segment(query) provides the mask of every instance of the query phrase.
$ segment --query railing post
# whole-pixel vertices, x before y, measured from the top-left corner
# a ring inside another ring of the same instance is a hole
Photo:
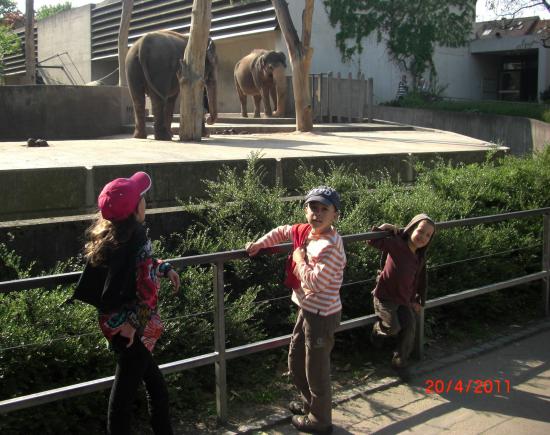
[[[416,316],[416,324],[415,347],[414,354],[418,360],[422,360],[424,356],[425,333],[424,329],[425,323],[425,308],[422,306],[419,313]],[[428,278],[426,273],[426,279],[425,286],[426,284],[425,294],[427,299],[428,282]]]
[[[227,405],[227,394],[226,363],[225,354],[226,345],[225,334],[225,320],[224,297],[224,263],[218,260],[213,266],[214,305],[214,348],[218,355],[217,361],[215,363],[216,393],[216,405],[218,421],[223,424],[227,421],[228,414]]]
[[[543,242],[542,265],[542,269],[547,272],[546,278],[543,279],[542,286],[542,296],[543,304],[544,316],[549,316],[550,288],[550,275],[547,274],[550,273],[550,214],[543,214]]]

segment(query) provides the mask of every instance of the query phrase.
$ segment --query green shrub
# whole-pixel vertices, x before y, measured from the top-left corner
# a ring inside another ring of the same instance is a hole
[[[418,212],[428,212],[437,222],[550,206],[550,148],[543,153],[530,158],[505,157],[495,162],[490,155],[485,163],[455,167],[438,162],[433,169],[417,166],[418,178],[415,186],[405,186],[391,181],[389,177],[367,178],[351,167],[332,166],[325,173],[302,166],[296,173],[303,193],[319,183],[331,185],[341,192],[343,207],[337,226],[341,234],[368,232],[373,225],[390,222],[403,226]],[[48,292],[40,289],[0,295],[0,389],[3,399],[110,375],[114,372],[114,359],[106,348],[97,327],[94,310],[82,304],[62,305],[72,289],[60,288]],[[251,158],[243,175],[226,167],[217,181],[208,183],[208,198],[198,204],[184,204],[197,221],[185,234],[170,236],[178,242],[173,250],[168,250],[162,241],[154,243],[159,256],[165,258],[243,248],[245,244],[279,225],[305,221],[301,201],[280,201],[287,194],[281,186],[268,187],[263,182],[265,171],[257,154]],[[429,298],[436,297],[541,270],[541,221],[539,217],[438,231],[429,252]],[[227,346],[232,347],[290,332],[295,310],[289,298],[291,292],[282,286],[285,255],[275,254],[225,263],[225,289]],[[172,298],[167,283],[162,284],[160,308],[165,325],[165,332],[155,353],[160,364],[213,351],[213,300],[211,267],[205,265],[188,268],[182,272],[182,292]],[[36,410],[15,412],[3,417],[3,433],[69,433],[102,431],[108,392],[101,392],[40,407],[40,418],[35,418]],[[428,312],[426,330],[432,337],[460,322],[476,322],[516,315],[532,314],[540,290],[536,285],[502,291]],[[372,313],[371,294],[380,254],[362,241],[346,245],[348,261],[342,293],[345,319]],[[206,402],[212,410],[214,383],[212,367],[167,376],[174,409],[183,412],[195,409]],[[252,388],[281,362],[272,355],[266,364],[250,364],[249,359],[237,359],[228,366],[228,376],[233,384]],[[27,276],[29,270],[21,270],[21,259],[0,245],[0,257],[11,271],[21,277]],[[72,260],[59,266],[57,270],[77,270],[79,262]],[[137,405],[145,409],[144,400]]]

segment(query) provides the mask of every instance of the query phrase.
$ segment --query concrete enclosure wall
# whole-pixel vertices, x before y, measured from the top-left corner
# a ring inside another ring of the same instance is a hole
[[[239,171],[245,170],[247,160],[221,160],[212,161],[159,163],[135,165],[111,165],[107,166],[4,170],[0,171],[0,186],[2,186],[2,207],[0,211],[0,221],[75,215],[95,212],[97,196],[104,185],[114,178],[127,177],[140,170],[148,172],[154,180],[153,186],[147,195],[148,206],[152,208],[176,206],[179,200],[187,200],[191,198],[201,198],[205,196],[205,187],[204,180],[216,180],[224,166],[232,167]],[[342,156],[270,159],[261,159],[266,172],[264,182],[272,187],[277,180],[290,192],[295,192],[299,187],[295,174],[298,167],[303,163],[310,168],[327,170],[330,162],[355,168],[367,176],[378,177],[384,168],[394,179],[409,182],[415,179],[411,159],[429,162],[435,156],[430,153],[414,154],[346,155]],[[478,151],[442,153],[443,159],[458,162],[484,161],[486,149]],[[46,188],[44,180],[48,181]]]
[[[158,208],[177,204],[177,198],[182,200],[204,196],[203,178],[216,179],[223,165],[242,171],[248,163],[244,160],[214,162],[172,163],[142,165],[108,166],[93,168],[69,168],[16,171],[0,171],[0,185],[7,189],[3,205],[11,208],[12,216],[7,216],[3,208],[0,213],[0,236],[0,242],[24,258],[38,261],[40,267],[51,267],[57,262],[79,254],[82,250],[84,230],[91,224],[92,215],[58,217],[48,219],[43,217],[95,212],[95,201],[98,193],[106,182],[116,177],[127,176],[138,170],[144,170],[151,174],[154,182],[148,194],[147,223],[153,238],[166,237],[175,232],[183,232],[192,223],[190,215],[178,207]],[[266,173],[264,183],[273,187],[277,179],[290,193],[301,194],[295,174],[300,165],[327,171],[330,163],[357,169],[369,177],[378,178],[385,170],[394,180],[413,181],[416,176],[412,163],[421,162],[429,166],[437,156],[431,153],[402,154],[320,157],[273,159],[262,159],[261,163]],[[471,152],[451,152],[440,155],[445,161],[471,163],[485,161],[486,150]],[[47,189],[42,187],[46,178],[50,181]],[[41,217],[41,219],[19,220],[31,217]]]
[[[38,58],[39,66],[47,66],[56,68],[42,68],[38,70],[42,73],[49,84],[82,85],[91,81],[91,4],[81,7],[69,9],[38,21],[37,28],[39,37],[38,50]]]
[[[381,120],[396,122],[417,126],[433,128],[450,131],[505,146],[510,148],[512,154],[519,155],[530,154],[535,151],[540,151],[550,143],[550,124],[528,118],[485,114],[476,114],[436,110],[402,108],[385,106],[374,106],[374,117]]]
[[[92,138],[122,133],[122,125],[133,122],[132,107],[127,88],[109,86],[0,86],[0,140],[25,140],[30,137],[49,139],[67,139]]]

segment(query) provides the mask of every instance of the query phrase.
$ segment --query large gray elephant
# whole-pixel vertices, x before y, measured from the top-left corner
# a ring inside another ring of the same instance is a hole
[[[287,87],[287,83],[285,74],[286,64],[285,53],[260,49],[255,49],[249,54],[237,62],[234,69],[234,76],[236,89],[241,103],[241,113],[243,117],[248,117],[247,108],[247,95],[253,95],[255,107],[254,117],[260,117],[260,103],[263,99],[266,116],[284,116]],[[270,101],[270,95],[273,101],[275,112],[272,112]]]
[[[154,118],[154,135],[157,140],[172,140],[171,125],[175,102],[179,93],[179,83],[177,77],[177,73],[188,39],[180,34],[172,31],[155,31],[142,36],[129,50],[126,59],[126,70],[129,90],[134,105],[135,125],[134,138],[146,138],[145,117],[145,94],[150,96]],[[217,120],[217,70],[218,64],[214,42],[209,39],[205,63],[205,85],[208,102],[209,114],[206,121],[209,125]]]

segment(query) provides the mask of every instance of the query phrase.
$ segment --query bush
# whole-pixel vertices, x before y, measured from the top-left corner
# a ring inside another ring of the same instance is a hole
[[[484,164],[454,167],[438,162],[432,170],[418,165],[418,180],[414,186],[406,186],[393,182],[386,176],[376,179],[367,178],[351,167],[332,166],[325,173],[302,166],[296,173],[303,193],[318,184],[332,185],[341,193],[343,208],[337,226],[341,234],[368,232],[372,225],[388,222],[404,225],[418,212],[428,212],[436,222],[550,206],[550,150],[532,158],[505,157],[495,162],[490,154]],[[0,295],[0,389],[4,399],[113,374],[114,363],[97,328],[94,310],[82,304],[62,305],[72,289],[58,288],[49,292],[39,289]],[[268,187],[263,184],[264,169],[257,154],[251,158],[243,175],[227,167],[220,173],[218,181],[208,183],[208,199],[196,204],[184,204],[194,215],[196,223],[184,234],[170,236],[178,242],[176,248],[169,252],[162,240],[154,244],[156,249],[164,258],[243,248],[245,244],[278,225],[304,221],[302,202],[279,200],[287,194],[281,186]],[[534,218],[439,231],[429,251],[429,298],[435,297],[540,270],[541,218]],[[288,289],[282,288],[284,255],[262,255],[257,258],[228,262],[225,266],[226,333],[228,347],[289,333],[295,313]],[[163,283],[160,308],[166,329],[156,351],[156,357],[160,364],[213,351],[213,309],[212,276],[209,266],[188,267],[182,274],[182,291],[177,298],[168,297],[170,289]],[[40,406],[40,419],[34,409],[7,414],[3,419],[3,433],[58,433],[99,432],[104,425],[107,391]],[[433,336],[459,322],[487,321],[501,317],[504,311],[510,316],[532,315],[532,301],[539,297],[538,286],[498,292],[475,299],[475,303],[457,303],[428,315],[426,329]],[[348,260],[342,292],[345,319],[372,313],[370,292],[373,287],[380,254],[359,241],[345,246]],[[168,376],[168,381],[174,408],[180,412],[213,403],[213,372],[210,366]],[[228,377],[242,388],[255,387],[259,380],[272,375],[276,357],[253,365],[245,357],[228,364]],[[0,245],[0,258],[19,278],[27,275],[18,257]],[[80,267],[74,259],[59,266],[57,270],[74,270]],[[137,405],[145,409],[145,401]],[[351,333],[345,340],[354,340]]]
[[[397,100],[387,103],[387,105],[401,107],[464,112],[526,117],[546,122],[550,122],[550,106],[544,104],[486,100],[449,100],[434,98],[425,98],[422,94],[416,93],[410,93],[401,100]]]

